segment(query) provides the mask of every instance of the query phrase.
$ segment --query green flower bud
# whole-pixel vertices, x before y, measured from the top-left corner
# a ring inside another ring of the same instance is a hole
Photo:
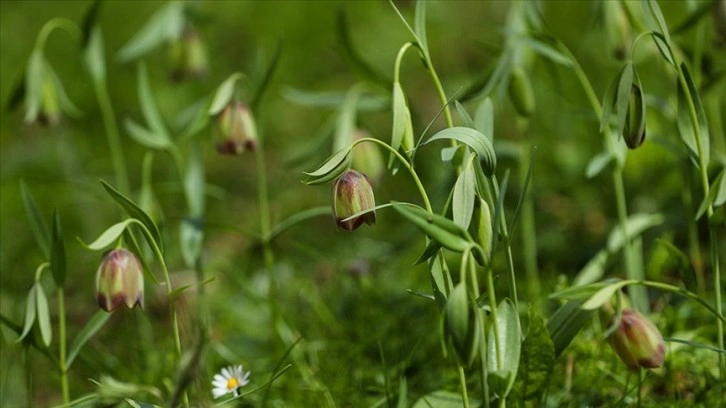
[[[657,368],[663,365],[666,350],[662,335],[651,321],[633,309],[627,308],[622,310],[622,316],[617,328],[607,339],[615,352],[631,371],[635,371],[641,368]],[[612,325],[612,316],[609,321]]]
[[[626,114],[625,123],[623,130],[623,134],[626,145],[631,149],[637,148],[644,142],[646,135],[646,118],[645,105],[640,87],[634,83],[631,87],[631,94]]]
[[[444,335],[451,346],[460,363],[465,366],[470,366],[478,354],[480,338],[480,329],[475,311],[469,298],[465,284],[459,283],[452,291],[447,301],[444,312],[443,321]]]
[[[533,90],[526,72],[519,66],[514,66],[511,71],[511,76],[508,89],[510,98],[516,110],[521,116],[528,117],[534,112],[536,104]]]
[[[61,119],[61,111],[58,90],[52,76],[46,74],[42,84],[41,110],[38,119],[39,123],[50,126],[55,126],[59,124]]]
[[[477,251],[474,252],[475,258],[479,264],[483,266],[488,264],[490,260],[493,234],[491,213],[488,204],[482,199],[478,198],[475,202],[475,206],[471,222],[469,228],[469,232],[476,242],[483,250],[483,254]]]
[[[371,143],[362,143],[355,146],[353,153],[352,162],[352,166],[370,177],[373,182],[378,182],[382,176],[385,169],[385,165],[383,157],[377,146]],[[370,137],[370,135],[364,130],[359,129],[354,132],[354,140]]]
[[[205,76],[208,70],[208,59],[205,45],[194,28],[190,26],[186,26],[182,36],[171,42],[168,47],[167,56],[171,70],[171,78],[175,81],[180,81],[187,78],[200,78]]]
[[[117,249],[108,253],[104,258],[96,274],[96,293],[99,307],[110,313],[123,304],[131,309],[138,305],[143,309],[144,287],[142,268],[140,261],[133,253],[125,249]]]
[[[333,197],[333,209],[336,222],[339,227],[349,231],[355,230],[364,222],[369,225],[375,224],[376,219],[374,210],[346,221],[344,220],[362,211],[375,208],[375,199],[371,185],[366,175],[354,170],[348,170],[337,179],[334,186]]]
[[[257,134],[255,121],[253,116],[247,105],[242,102],[231,102],[217,117],[219,140],[217,144],[217,149],[220,154],[239,155],[246,150],[254,151],[257,146]]]

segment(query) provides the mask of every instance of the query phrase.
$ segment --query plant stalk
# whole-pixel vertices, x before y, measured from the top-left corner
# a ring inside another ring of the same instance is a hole
[[[67,356],[66,347],[66,320],[65,309],[64,290],[62,287],[58,289],[58,308],[59,330],[59,363],[60,377],[63,401],[64,404],[68,404],[70,400],[69,386],[67,373],[68,369],[66,361]]]

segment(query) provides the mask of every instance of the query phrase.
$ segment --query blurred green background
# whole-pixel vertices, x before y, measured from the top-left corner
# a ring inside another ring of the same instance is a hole
[[[319,406],[333,400],[340,406],[367,406],[383,398],[386,370],[407,375],[411,399],[441,387],[457,390],[451,360],[442,356],[438,338],[438,314],[435,304],[405,292],[431,292],[426,268],[410,266],[424,247],[423,237],[395,213],[382,210],[374,227],[365,227],[352,234],[337,230],[331,216],[306,221],[275,242],[278,303],[291,330],[290,341],[302,335],[305,369],[298,364],[274,385],[271,396],[278,406]],[[197,3],[199,33],[208,48],[210,71],[201,81],[171,82],[163,48],[144,57],[161,111],[170,124],[179,112],[213,90],[234,71],[253,72],[261,55],[269,59],[280,39],[283,45],[280,64],[256,117],[266,141],[273,224],[303,209],[330,204],[330,186],[304,186],[302,172],[313,169],[332,152],[327,150],[292,164],[289,160],[310,145],[336,110],[305,107],[284,96],[289,89],[342,92],[361,80],[347,64],[336,29],[336,13],[344,7],[358,52],[374,67],[391,79],[396,52],[410,36],[387,1],[207,1]],[[76,45],[65,33],[55,32],[44,51],[83,116],[79,121],[66,117],[56,129],[23,124],[23,107],[11,112],[4,107],[23,72],[40,27],[52,17],[66,17],[80,24],[90,1],[1,1],[0,6],[0,99],[3,103],[0,137],[0,313],[21,323],[25,297],[42,258],[30,233],[18,186],[21,178],[30,186],[48,223],[55,207],[62,218],[69,257],[68,314],[71,338],[96,309],[92,284],[101,256],[81,247],[74,238],[89,242],[120,217],[119,209],[105,193],[97,179],[114,180],[100,112]],[[572,276],[603,246],[616,219],[611,180],[604,174],[587,181],[584,175],[586,164],[602,147],[597,121],[570,69],[535,57],[527,69],[535,91],[538,111],[527,121],[517,117],[504,89],[495,89],[495,148],[500,140],[538,148],[530,192],[535,202],[541,293],[545,295]],[[241,363],[252,370],[252,385],[262,384],[286,348],[271,331],[265,295],[269,285],[253,237],[259,226],[254,156],[220,157],[214,149],[215,128],[211,125],[202,133],[207,182],[214,187],[207,203],[205,258],[207,274],[216,278],[209,286],[213,336],[208,363],[193,391],[202,399],[212,398],[207,388],[212,374],[224,364]],[[92,380],[105,373],[125,382],[153,383],[172,369],[154,348],[172,346],[161,291],[147,283],[147,311],[119,312],[89,344],[70,373],[73,398],[95,389]],[[432,58],[448,96],[484,74],[503,48],[509,1],[432,1],[428,6],[428,35]],[[649,111],[649,139],[643,147],[629,154],[625,173],[629,212],[664,212],[667,222],[646,235],[644,253],[650,255],[652,238],[666,236],[679,246],[686,242],[682,160],[663,146],[679,142],[673,119],[654,109]],[[573,51],[601,97],[622,64],[606,37],[600,2],[561,1],[541,3],[546,32],[560,39]],[[141,117],[136,92],[136,63],[117,63],[114,55],[164,2],[150,1],[108,1],[101,7],[100,22],[105,39],[110,93],[118,120]],[[29,353],[35,392],[25,395],[25,363],[12,334],[3,327],[0,401],[5,406],[48,405],[60,402],[57,374],[39,353]],[[413,113],[417,136],[441,108],[433,87],[418,57],[406,56],[401,76]],[[675,109],[675,83],[651,43],[642,43],[635,61],[651,105]],[[164,213],[163,233],[173,244],[185,210],[172,160],[160,154],[155,159],[154,178]],[[437,208],[441,208],[454,181],[453,171],[442,166],[433,147],[421,155],[417,164]],[[387,175],[374,187],[378,204],[393,200],[419,202],[413,186],[405,174]],[[120,129],[133,193],[139,188],[144,149]],[[358,124],[383,141],[390,140],[390,111],[361,113]],[[505,208],[513,213],[520,191],[521,168],[503,152],[498,171],[513,171]],[[712,34],[710,18],[703,21],[712,70],[724,69],[724,49]],[[698,2],[661,2],[668,24],[677,24]],[[168,265],[178,283],[190,279],[176,245],[170,245]],[[706,101],[720,99],[720,109],[709,114],[726,117],[723,81],[703,94]],[[524,280],[520,288],[523,303],[543,307],[545,316],[556,305],[524,296],[530,289]],[[413,21],[413,2],[396,2],[409,21]],[[610,350],[587,349],[594,361]],[[687,47],[694,34],[688,31],[677,39]],[[619,262],[613,263],[610,276],[622,276]],[[516,271],[523,271],[522,259],[515,259]],[[184,337],[191,341],[189,322]],[[431,130],[444,126],[440,118]]]

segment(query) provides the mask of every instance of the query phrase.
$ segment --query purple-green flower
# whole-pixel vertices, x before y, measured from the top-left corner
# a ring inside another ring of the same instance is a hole
[[[346,219],[360,212],[375,208],[375,199],[372,187],[366,175],[354,170],[348,170],[336,180],[334,187],[333,202],[333,209],[336,222],[339,227],[349,231],[355,230],[364,222],[369,225],[374,224],[376,220],[375,211],[371,211],[347,220]]]
[[[254,151],[257,146],[257,134],[255,121],[253,116],[247,105],[242,102],[232,102],[218,115],[217,120],[219,139],[217,146],[218,152],[222,154],[237,155],[241,154],[246,150]]]
[[[131,309],[138,305],[143,309],[144,287],[142,268],[140,261],[132,252],[122,248],[111,251],[104,258],[96,274],[96,293],[99,307],[110,313],[123,304]]]
[[[649,319],[632,309],[623,309],[622,317],[617,328],[608,338],[612,348],[629,369],[635,371],[641,368],[657,368],[663,365],[666,350],[662,335],[657,328]]]

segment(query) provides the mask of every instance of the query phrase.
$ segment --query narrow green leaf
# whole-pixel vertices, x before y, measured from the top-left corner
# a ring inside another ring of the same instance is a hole
[[[151,149],[157,149],[161,150],[169,148],[171,146],[170,141],[161,134],[149,130],[145,128],[129,118],[124,119],[124,126],[131,137],[133,139],[137,142]]]
[[[98,17],[100,13],[101,0],[93,0],[91,5],[86,12],[84,16],[81,24],[82,38],[82,45],[84,48],[88,47],[89,42],[91,42],[92,32],[94,28],[97,28]]]
[[[616,114],[618,134],[622,135],[626,120],[633,80],[634,72],[632,65],[632,62],[627,62],[621,71],[618,84],[617,93],[615,96],[614,106]]]
[[[593,310],[597,309],[604,304],[610,300],[615,293],[627,285],[628,281],[622,281],[616,283],[610,284],[602,288],[596,292],[586,301],[582,304],[581,308],[584,310]]]
[[[429,51],[427,42],[426,29],[426,1],[417,1],[415,11],[415,22],[414,27],[417,40],[424,54],[428,57]]]
[[[460,408],[466,405],[465,404],[462,398],[461,394],[454,392],[445,390],[437,390],[422,396],[414,403],[412,408]],[[472,406],[479,406],[471,397],[468,403]]]
[[[468,233],[457,224],[445,217],[435,214],[431,214],[422,208],[411,204],[401,203],[394,203],[393,208],[417,227],[428,236],[432,239],[438,242],[444,247],[456,252],[461,252],[471,246],[471,238]]]
[[[513,385],[519,368],[522,342],[522,334],[518,312],[509,299],[504,299],[497,308],[497,320],[492,322],[487,337],[487,362],[489,373],[489,382],[492,390],[502,398],[507,396]],[[498,339],[500,356],[497,352],[497,339]],[[497,331],[495,332],[493,325],[497,325]]]
[[[159,111],[149,81],[147,70],[145,64],[141,63],[138,66],[138,95],[142,113],[146,121],[152,132],[156,133],[159,137],[163,137],[170,145],[172,143],[168,132],[164,124],[164,120]]]
[[[530,155],[527,166],[527,171],[522,187],[518,202],[508,230],[510,231],[510,239],[515,229],[516,225],[519,218],[520,212],[528,191],[534,167],[536,156],[537,147],[533,145],[530,151]]]
[[[579,300],[571,300],[559,307],[547,322],[547,327],[555,349],[555,355],[559,357],[578,333],[590,320],[593,312],[589,310],[584,310],[581,308],[583,301]]]
[[[656,0],[642,0],[642,4],[645,17],[646,23],[651,29],[660,33],[664,36],[667,44],[671,43],[670,42],[669,32],[663,15]]]
[[[38,281],[35,285],[36,287],[36,305],[38,322],[42,340],[44,345],[48,347],[52,340],[52,330],[47,299],[47,298],[41,285]]]
[[[164,6],[156,11],[147,22],[122,48],[117,55],[118,61],[127,62],[143,55],[166,42],[180,37],[182,33],[184,24],[184,2],[170,1]]]
[[[614,278],[599,282],[577,286],[573,285],[572,287],[550,294],[549,298],[553,299],[574,300],[586,300],[590,298],[601,289],[613,283],[621,282],[619,280]]]
[[[26,301],[26,306],[25,313],[24,324],[22,332],[19,337],[16,341],[16,343],[21,341],[30,333],[35,322],[36,314],[36,307],[37,303],[36,299],[37,295],[37,285],[34,284],[31,288],[27,296]]]
[[[106,80],[106,68],[104,42],[101,28],[97,26],[90,31],[90,37],[88,38],[88,42],[84,50],[83,57],[86,68],[95,82],[98,84],[103,84]],[[94,6],[100,4],[100,0],[94,1]]]
[[[475,176],[472,163],[475,156],[472,154],[466,165],[456,181],[453,191],[452,211],[453,221],[463,228],[468,229],[473,214],[475,201]]]
[[[272,78],[278,66],[282,52],[283,44],[282,38],[280,38],[277,43],[272,59],[267,66],[261,79],[257,82],[257,86],[253,95],[250,101],[250,107],[253,112],[256,111],[265,93],[269,88],[272,81]]]
[[[586,168],[586,178],[590,179],[595,177],[601,172],[614,160],[614,156],[609,152],[603,152],[594,156],[589,162]]]
[[[556,63],[570,68],[573,64],[572,60],[567,56],[563,54],[547,43],[531,37],[522,37],[519,41],[528,46],[533,50],[542,56]]]
[[[394,82],[392,94],[393,118],[391,146],[394,150],[398,150],[403,146],[403,150],[412,148],[413,144],[411,139],[411,146],[407,146],[406,135],[407,130],[411,125],[411,117],[409,109],[407,105],[403,88],[399,82]],[[391,167],[395,159],[392,153],[389,160],[389,168]]]
[[[443,130],[437,133],[427,140],[424,145],[436,140],[449,139],[454,139],[467,145],[473,149],[482,163],[484,172],[487,176],[491,176],[496,168],[496,157],[493,146],[490,140],[480,132],[475,129],[463,127],[452,127]]]
[[[704,18],[711,12],[717,12],[713,9],[718,5],[718,1],[706,1],[701,4],[677,25],[670,30],[671,33],[675,35],[684,34],[691,28]]]
[[[715,347],[709,345],[691,341],[683,339],[669,338],[664,338],[665,341],[670,342],[685,344],[696,348],[700,348],[712,351],[723,354],[726,354],[726,350]]]
[[[145,225],[159,249],[163,255],[164,249],[162,238],[158,228],[151,218],[139,206],[119,192],[103,180],[100,180],[103,186],[112,198],[127,212],[129,216],[138,220]]]
[[[651,35],[656,46],[661,54],[668,63],[675,68],[677,68],[671,47],[667,42],[665,38],[661,33],[657,32],[651,32]]]
[[[663,223],[664,219],[663,214],[640,214],[632,214],[626,222],[626,228],[629,241],[641,235],[645,230]],[[623,247],[625,240],[625,235],[618,224],[612,231],[608,239],[608,243],[607,247],[610,252],[613,253],[619,250]]]
[[[696,110],[696,115],[698,123],[692,123],[689,113],[688,117],[692,128],[694,129],[698,126],[700,133],[701,151],[703,164],[707,169],[710,159],[710,139],[708,126],[705,113],[696,87],[685,63],[681,63],[681,69],[688,88],[688,92]],[[695,151],[698,156],[697,144]],[[679,102],[679,111],[681,110],[681,106]],[[694,130],[694,143],[696,133]],[[679,101],[681,96],[679,93]]]
[[[413,264],[414,266],[428,261],[430,259],[435,256],[442,247],[441,244],[436,241],[430,241],[421,255]]]
[[[399,383],[398,397],[397,404],[397,408],[408,408],[409,404],[408,403],[408,392],[406,378],[405,376],[401,376]]]
[[[721,172],[722,176],[715,181],[712,186],[712,190],[713,189],[717,190],[717,194],[713,201],[714,207],[718,207],[726,203],[726,175],[724,175],[724,171],[726,171],[725,167]]]
[[[494,127],[494,119],[493,104],[490,98],[486,97],[479,105],[475,113],[474,122],[474,128],[483,134],[493,143]]]
[[[455,106],[462,122],[465,127],[473,128],[476,129],[474,121],[468,113],[462,104],[457,100],[455,102]]]
[[[132,219],[128,219],[121,222],[115,224],[106,229],[97,239],[90,244],[86,244],[81,242],[84,246],[91,250],[98,251],[102,250],[117,241],[122,234],[125,230],[133,221]]]
[[[713,206],[717,197],[719,193],[719,186],[723,184],[724,172],[724,168],[719,173],[714,181],[710,187],[708,195],[704,197],[697,211],[695,218],[696,221],[700,219],[706,212],[709,206]]]
[[[236,82],[242,79],[243,75],[237,72],[229,76],[217,89],[211,104],[207,112],[210,115],[217,115],[229,104],[233,97],[236,85]]]
[[[321,184],[333,179],[339,175],[348,168],[351,160],[351,146],[349,146],[340,150],[331,156],[317,169],[312,172],[303,172],[309,177],[305,182],[308,184]]]
[[[51,236],[47,227],[42,217],[32,194],[25,182],[21,179],[20,184],[20,189],[32,233],[45,259],[50,259],[50,246]]]
[[[60,288],[64,287],[66,276],[66,255],[60,218],[57,209],[54,213],[53,224],[53,234],[51,248],[52,248],[50,257],[51,269],[55,283]]]
[[[76,336],[71,344],[67,358],[66,369],[70,368],[75,359],[80,352],[82,348],[104,325],[108,321],[112,314],[101,310],[99,310],[85,325]]]

